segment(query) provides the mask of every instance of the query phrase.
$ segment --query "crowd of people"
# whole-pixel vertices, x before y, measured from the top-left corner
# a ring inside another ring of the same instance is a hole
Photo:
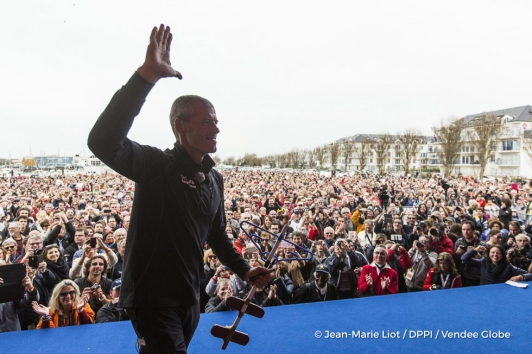
[[[519,184],[507,178],[484,182],[465,178],[452,179],[369,175],[355,173],[329,176],[318,173],[267,171],[243,171],[228,169],[220,171],[224,178],[225,232],[235,248],[253,267],[262,265],[277,241],[276,235],[283,231],[290,242],[282,242],[276,250],[272,282],[255,292],[252,302],[263,307],[420,291],[427,291],[532,279],[530,236],[532,232],[532,188],[529,182]],[[0,266],[19,263],[25,265],[27,274],[21,282],[26,291],[23,299],[8,302],[0,305],[0,332],[58,327],[129,319],[127,312],[118,306],[123,262],[131,211],[134,206],[135,184],[121,175],[107,173],[37,178],[18,176],[0,179]],[[205,243],[202,288],[200,299],[201,312],[230,311],[225,302],[230,295],[245,299],[252,287],[219,261],[215,253]],[[148,218],[145,222],[157,225],[159,218]],[[161,218],[172,218],[169,210]]]

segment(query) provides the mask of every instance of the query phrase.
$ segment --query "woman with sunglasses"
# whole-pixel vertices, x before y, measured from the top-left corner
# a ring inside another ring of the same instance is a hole
[[[80,297],[80,289],[72,280],[66,279],[56,285],[50,298],[49,308],[35,302],[32,303],[32,307],[35,313],[42,317],[37,326],[37,329],[46,328],[52,328],[93,323],[95,315],[88,303],[89,297],[88,293]]]

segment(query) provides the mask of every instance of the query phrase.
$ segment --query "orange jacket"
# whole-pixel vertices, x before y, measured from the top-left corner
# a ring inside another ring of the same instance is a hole
[[[93,323],[95,315],[89,304],[88,303],[84,305],[84,313],[79,314],[76,305],[73,306],[72,312],[73,316],[72,324],[67,324],[68,316],[63,316],[63,322],[60,326],[59,322],[60,316],[58,312],[50,313],[50,320],[45,322],[42,321],[42,317],[37,326],[37,329],[46,328],[51,328],[62,327],[72,325],[88,324]]]

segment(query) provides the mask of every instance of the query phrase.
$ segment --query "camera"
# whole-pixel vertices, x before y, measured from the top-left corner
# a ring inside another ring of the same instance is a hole
[[[97,246],[97,239],[96,237],[92,237],[89,241],[90,248],[96,248]]]
[[[446,181],[445,179],[440,181],[440,185],[446,192],[450,187],[450,186],[447,180]]]
[[[416,246],[419,248],[423,248],[425,247],[424,244],[419,241],[416,241]]]
[[[44,257],[42,254],[42,250],[40,249],[35,249],[37,250],[33,250],[33,255],[29,257],[28,265],[32,268],[38,268],[40,263],[41,263],[44,261]]]
[[[529,253],[530,249],[530,245],[528,243],[521,248],[515,248],[515,252],[514,250],[513,255],[515,257],[527,257]]]
[[[92,285],[90,289],[92,292],[96,291],[100,286],[98,283],[96,283]]]

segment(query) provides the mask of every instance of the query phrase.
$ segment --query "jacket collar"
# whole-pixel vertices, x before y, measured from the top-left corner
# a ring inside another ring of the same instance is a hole
[[[385,269],[390,268],[391,270],[391,268],[388,264],[387,262],[381,269]],[[374,262],[372,262],[371,265],[372,267],[376,267],[377,269],[377,264]]]
[[[182,167],[187,175],[192,176],[198,172],[202,172],[205,174],[209,173],[215,165],[215,163],[209,155],[205,155],[201,163],[201,164],[196,163],[191,157],[187,150],[180,144],[177,140],[174,145],[174,155],[179,159],[180,163],[180,167]]]

